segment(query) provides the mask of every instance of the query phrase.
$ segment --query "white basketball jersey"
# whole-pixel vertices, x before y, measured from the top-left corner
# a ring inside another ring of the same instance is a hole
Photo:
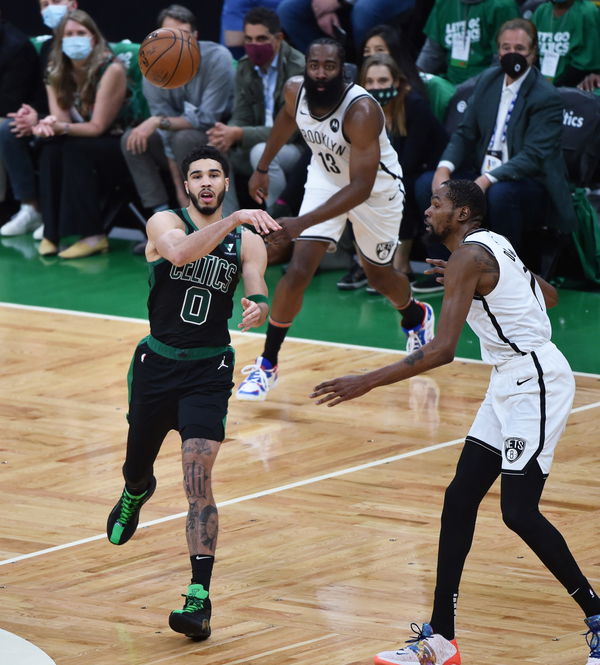
[[[498,365],[508,360],[535,350],[551,339],[551,324],[546,312],[545,303],[541,289],[534,276],[524,265],[507,239],[503,236],[484,229],[478,229],[465,236],[464,242],[470,244],[478,244],[486,248],[497,260],[499,267],[499,278],[497,284],[489,295],[474,297],[467,319],[468,323],[480,340],[482,359],[489,364]]]
[[[337,106],[323,117],[312,116],[306,100],[304,85],[300,88],[297,100],[295,117],[299,130],[312,152],[312,158],[308,170],[307,187],[330,189],[332,184],[339,188],[346,186],[350,180],[349,170],[350,152],[350,144],[343,132],[343,123],[346,111],[357,100],[363,98],[373,99],[363,88],[355,84],[350,84],[345,90]],[[380,154],[380,165],[370,196],[388,192],[392,197],[399,187],[404,191],[401,180],[402,171],[397,154],[391,145],[383,122],[382,130],[379,136]]]

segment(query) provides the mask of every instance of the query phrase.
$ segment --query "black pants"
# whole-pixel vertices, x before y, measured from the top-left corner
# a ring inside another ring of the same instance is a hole
[[[53,138],[43,142],[40,160],[40,195],[45,237],[56,244],[64,237],[74,235],[86,237],[103,233],[102,201],[114,186],[128,177],[127,169],[122,155],[118,136],[104,135],[99,137],[82,138],[66,136]]]
[[[501,456],[473,442],[466,442],[459,460],[455,476],[446,491],[442,515],[438,557],[436,591],[432,624],[436,630],[438,625],[444,625],[446,632],[452,632],[446,627],[452,613],[451,607],[453,594],[457,594],[464,564],[472,543],[479,504],[501,472]],[[546,479],[537,464],[532,464],[525,475],[503,475],[501,481],[501,508],[504,523],[519,535],[570,594],[587,584],[563,537],[553,525],[540,513],[538,505]]]

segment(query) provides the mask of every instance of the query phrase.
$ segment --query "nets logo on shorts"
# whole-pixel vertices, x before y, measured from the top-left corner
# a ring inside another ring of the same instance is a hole
[[[522,439],[518,438],[509,438],[504,441],[505,456],[508,462],[513,463],[517,461],[521,456],[525,449],[526,445],[526,441]]]
[[[376,253],[378,258],[383,261],[387,259],[390,255],[395,245],[395,242],[386,242],[382,243],[378,243],[376,247]]]

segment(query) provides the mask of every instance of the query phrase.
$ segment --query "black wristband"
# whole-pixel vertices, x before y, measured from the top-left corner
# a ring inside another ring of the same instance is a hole
[[[258,173],[264,174],[268,174],[268,169],[262,169],[257,166],[255,169]]]

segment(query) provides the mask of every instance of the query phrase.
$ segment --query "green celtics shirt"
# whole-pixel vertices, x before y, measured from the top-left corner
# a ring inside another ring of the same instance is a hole
[[[468,0],[436,0],[425,26],[425,33],[429,39],[441,46],[446,52],[448,57],[448,65],[446,77],[450,82],[456,85],[479,73],[491,65],[497,51],[496,40],[497,29],[506,21],[520,16],[515,0]]]
[[[543,75],[556,85],[576,85],[586,72],[600,71],[600,10],[590,0],[575,0],[574,4],[560,18],[554,15],[552,1],[543,2],[536,10],[531,19],[538,31],[540,66]],[[569,68],[579,70],[582,74],[573,73],[569,76]]]

